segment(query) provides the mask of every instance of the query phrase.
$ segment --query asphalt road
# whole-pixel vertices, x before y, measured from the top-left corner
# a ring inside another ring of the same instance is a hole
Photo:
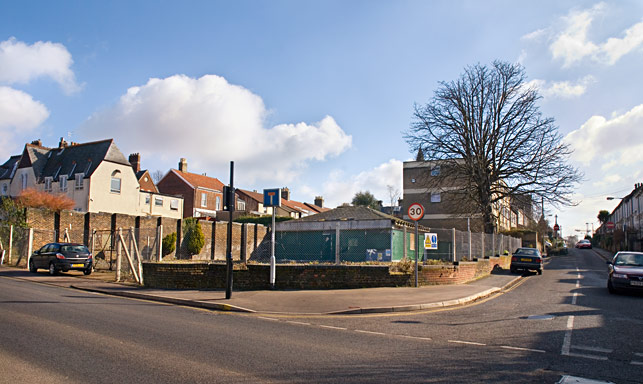
[[[222,313],[106,296],[0,276],[0,383],[109,383],[322,382],[459,382],[556,383],[563,374],[622,383],[643,381],[643,295],[609,295],[605,287],[606,263],[590,250],[571,250],[570,255],[551,258],[542,276],[530,275],[520,284],[498,296],[470,306],[449,310],[357,316],[263,316]]]

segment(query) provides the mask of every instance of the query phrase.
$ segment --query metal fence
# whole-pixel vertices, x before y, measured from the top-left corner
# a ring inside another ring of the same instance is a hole
[[[335,263],[379,261],[384,262],[401,260],[406,258],[414,259],[416,243],[419,247],[419,259],[425,261],[429,260],[460,261],[511,253],[521,246],[523,240],[500,234],[489,234],[461,231],[454,229],[432,229],[428,232],[419,230],[419,239],[415,239],[414,230],[410,228],[381,228],[342,229],[339,223],[333,230],[333,224],[326,223],[317,227],[302,222],[301,227],[292,225],[287,229],[277,230],[275,234],[275,255],[277,263],[307,262]],[[270,260],[270,234],[268,234],[261,246],[253,255],[251,261],[267,264]],[[438,249],[425,249],[424,245],[425,235],[431,233],[436,234],[438,239]]]

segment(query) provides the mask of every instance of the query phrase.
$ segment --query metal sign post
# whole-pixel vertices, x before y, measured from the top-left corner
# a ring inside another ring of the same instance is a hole
[[[230,181],[229,188],[224,188],[224,198],[227,198],[229,217],[227,237],[226,274],[226,299],[230,299],[231,297],[233,282],[233,271],[232,248],[233,213],[234,213],[236,202],[236,198],[233,184],[234,168],[234,162],[230,161]]]
[[[270,269],[270,284],[273,289],[275,288],[276,274],[275,240],[275,226],[276,208],[281,206],[281,189],[265,189],[264,192],[264,207],[272,207],[272,216],[271,239],[271,246]]]
[[[408,211],[408,216],[411,220],[415,221],[415,268],[414,275],[415,273],[415,287],[418,287],[418,267],[419,241],[419,226],[418,221],[422,219],[424,215],[424,207],[418,203],[414,203],[409,206]]]

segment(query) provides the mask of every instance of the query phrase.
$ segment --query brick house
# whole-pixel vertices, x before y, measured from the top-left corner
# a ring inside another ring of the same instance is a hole
[[[223,189],[224,185],[219,179],[215,178],[193,173],[187,172],[187,159],[181,158],[177,169],[171,169],[157,184],[158,189],[161,193],[181,196],[184,201],[184,212],[183,217],[207,217],[216,218],[217,212],[223,210]],[[236,208],[244,208],[238,203]]]
[[[288,188],[281,188],[281,207],[278,207],[275,213],[278,216],[288,216],[296,219],[316,214],[322,212],[328,211],[328,209],[322,207],[323,203],[323,198],[317,196],[314,204],[298,202],[290,199],[290,192]],[[259,215],[272,214],[272,207],[264,207],[263,202],[263,194],[255,191],[236,189],[237,198],[245,202],[245,211],[249,213]]]

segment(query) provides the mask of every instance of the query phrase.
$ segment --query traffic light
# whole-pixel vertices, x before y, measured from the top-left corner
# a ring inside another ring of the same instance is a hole
[[[224,186],[223,189],[223,203],[224,209],[231,212],[235,210],[235,189],[228,186]]]

